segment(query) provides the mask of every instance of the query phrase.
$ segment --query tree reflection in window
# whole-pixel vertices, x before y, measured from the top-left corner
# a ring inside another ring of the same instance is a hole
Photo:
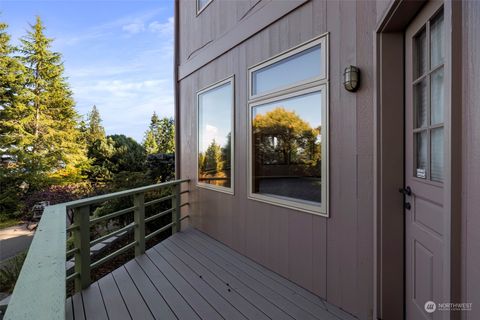
[[[231,169],[232,157],[232,121],[231,123],[233,109],[232,90],[232,79],[203,92],[198,95],[199,130],[198,153],[198,181],[205,184],[223,187],[227,188],[231,188],[232,168]]]
[[[252,133],[254,157],[254,174],[253,191],[257,193],[316,202],[321,202],[321,101],[321,92],[312,93],[254,107],[252,122]]]

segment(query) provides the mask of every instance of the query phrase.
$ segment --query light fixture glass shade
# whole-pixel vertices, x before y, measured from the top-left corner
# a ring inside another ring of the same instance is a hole
[[[345,68],[344,75],[344,86],[346,90],[353,92],[357,90],[359,86],[360,75],[358,74],[360,73],[358,68],[354,66],[347,66],[349,67]]]

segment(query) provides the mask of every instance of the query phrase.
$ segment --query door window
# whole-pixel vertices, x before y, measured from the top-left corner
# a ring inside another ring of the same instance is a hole
[[[443,182],[444,162],[443,148],[444,142],[444,77],[443,10],[426,23],[426,24],[417,34],[414,39],[414,62],[413,101],[415,113],[413,133],[415,145],[414,150],[415,169],[413,173],[416,178],[424,179],[439,182]]]

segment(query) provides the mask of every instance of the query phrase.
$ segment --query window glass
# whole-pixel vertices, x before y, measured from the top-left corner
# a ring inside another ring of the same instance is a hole
[[[252,95],[258,95],[290,85],[317,78],[323,74],[321,54],[321,49],[320,44],[265,67],[257,70],[252,73]]]
[[[318,203],[322,202],[322,92],[318,91],[294,97],[258,105],[252,108],[252,116],[253,178],[253,192],[285,199],[303,200]]]
[[[197,0],[197,11],[201,11],[210,1],[211,0]]]
[[[431,66],[432,68],[444,62],[444,49],[443,40],[444,36],[443,31],[443,13],[437,16],[430,24],[430,38],[431,46],[430,44]]]
[[[425,28],[417,34],[415,38],[415,52],[416,56],[415,73],[415,79],[421,76],[426,72],[427,68],[427,41],[426,32]]]
[[[198,95],[198,181],[201,183],[228,188],[231,188],[232,168],[232,133],[233,95],[232,80],[204,92]]]

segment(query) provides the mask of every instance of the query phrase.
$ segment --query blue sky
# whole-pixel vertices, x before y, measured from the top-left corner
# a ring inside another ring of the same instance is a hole
[[[18,38],[24,36],[30,24],[38,14],[45,23],[47,36],[55,39],[52,50],[62,53],[65,66],[66,75],[73,90],[78,112],[83,115],[89,112],[94,104],[99,108],[107,134],[124,134],[141,141],[154,110],[161,116],[173,117],[173,0],[120,0],[44,1],[0,0],[0,20],[8,23],[13,42],[18,44]]]

